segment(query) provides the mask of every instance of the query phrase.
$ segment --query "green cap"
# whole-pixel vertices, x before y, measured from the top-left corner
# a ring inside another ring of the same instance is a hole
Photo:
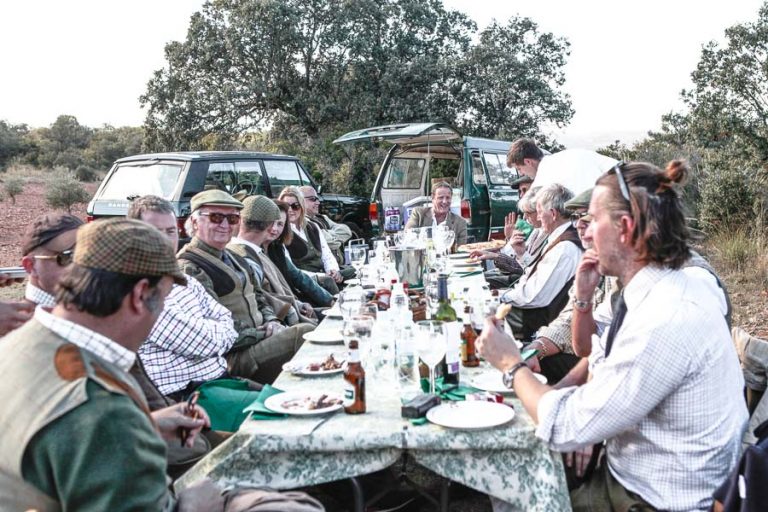
[[[224,191],[217,189],[210,189],[196,194],[191,200],[191,211],[193,212],[205,205],[211,205],[233,207],[239,209],[243,209],[243,203],[233,198],[231,195]]]
[[[241,213],[243,220],[248,221],[271,222],[278,221],[281,217],[279,208],[275,202],[263,195],[248,196],[243,202],[244,207]]]
[[[512,181],[510,185],[513,187],[519,187],[520,184],[529,183],[531,183],[535,180],[530,176],[526,175],[522,175],[516,179]]]
[[[589,188],[571,199],[564,204],[565,209],[570,210],[583,209],[589,208],[593,188]]]

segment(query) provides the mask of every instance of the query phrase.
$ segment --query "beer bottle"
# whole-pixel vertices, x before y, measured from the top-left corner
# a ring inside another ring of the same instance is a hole
[[[343,375],[344,381],[344,392],[343,405],[345,413],[350,414],[360,414],[366,412],[365,389],[365,371],[360,362],[359,349],[359,340],[354,338],[349,341],[349,357],[346,368]]]
[[[464,310],[464,314],[463,329],[461,335],[461,358],[463,366],[468,367],[475,367],[479,365],[479,359],[476,354],[475,342],[477,338],[477,334],[472,326],[471,316],[472,318],[472,307],[467,305]]]
[[[459,385],[459,349],[461,326],[457,320],[457,315],[448,298],[447,274],[440,274],[438,277],[438,307],[433,319],[444,322],[446,341],[446,354],[444,360],[441,364],[443,371],[443,381],[444,385]]]

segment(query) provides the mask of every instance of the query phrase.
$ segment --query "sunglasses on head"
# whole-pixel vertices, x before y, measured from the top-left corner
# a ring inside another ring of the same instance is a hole
[[[301,209],[301,207],[300,203],[296,202],[288,205],[292,210],[297,211]]]
[[[199,215],[208,217],[211,222],[215,224],[220,224],[226,219],[229,225],[234,225],[239,224],[240,220],[240,214],[225,214],[217,212],[203,212]]]
[[[621,168],[626,163],[623,161],[619,161],[611,170],[615,172],[621,193],[625,200],[631,203],[630,196],[630,191],[627,183],[623,175]]]
[[[34,259],[45,260],[55,260],[57,264],[62,267],[65,267],[72,263],[73,259],[74,247],[69,249],[62,251],[52,255],[34,255]]]

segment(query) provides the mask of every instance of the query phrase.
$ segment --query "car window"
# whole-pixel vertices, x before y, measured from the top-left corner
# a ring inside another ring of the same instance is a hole
[[[237,183],[236,192],[242,190],[246,191],[250,195],[263,195],[265,191],[261,166],[260,161],[236,161],[235,168],[237,179]]]
[[[264,165],[266,169],[273,197],[278,197],[283,188],[287,186],[302,186],[302,181],[299,175],[299,170],[295,161],[285,160],[264,160]]]
[[[506,166],[506,155],[494,153],[484,153],[484,158],[488,171],[489,178],[491,183],[497,185],[510,185],[512,181],[518,177],[515,169]]]
[[[233,193],[237,182],[237,177],[236,176],[233,162],[211,162],[208,166],[205,185],[206,189],[215,188],[226,191],[229,193]]]
[[[481,186],[486,186],[487,184],[483,163],[480,157],[479,153],[472,153],[472,172],[473,184]]]
[[[125,200],[129,197],[149,195],[154,195],[171,200],[182,170],[183,164],[154,163],[150,165],[119,165],[112,173],[101,194],[99,199],[110,200]]]
[[[422,181],[425,163],[425,159],[405,158],[394,158],[390,161],[386,184],[385,183],[384,188],[393,189],[417,189],[421,188]]]

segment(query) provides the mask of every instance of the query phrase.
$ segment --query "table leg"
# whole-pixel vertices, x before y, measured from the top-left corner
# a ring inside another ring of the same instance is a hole
[[[360,483],[356,477],[350,477],[349,480],[352,486],[353,493],[354,511],[357,512],[365,512],[365,506],[364,495],[362,487]]]
[[[445,478],[441,478],[440,499],[440,512],[448,512],[449,501],[450,489],[451,480]]]

